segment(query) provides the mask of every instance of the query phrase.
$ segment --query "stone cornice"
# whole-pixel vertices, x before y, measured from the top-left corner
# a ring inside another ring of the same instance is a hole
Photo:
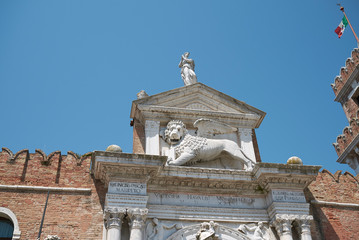
[[[313,204],[323,206],[337,207],[348,208],[346,207],[355,208],[359,208],[359,204],[349,203],[330,202],[326,201],[313,200],[312,199],[310,203]]]
[[[257,163],[253,171],[255,179],[257,179],[258,183],[266,190],[277,188],[292,188],[303,189],[309,185],[313,181],[314,181],[321,166],[296,165],[292,164],[263,163]]]
[[[95,178],[101,180],[107,186],[110,180],[114,180],[117,178],[122,178],[131,179],[134,181],[147,181],[149,177],[157,174],[163,167],[168,157],[161,156],[138,154],[118,153],[114,152],[94,151],[92,156],[92,160],[91,173],[94,174]]]
[[[149,105],[137,105],[137,109],[140,111],[142,116],[133,116],[139,119],[149,119],[157,121],[167,122],[171,120],[180,118],[183,122],[190,122],[192,123],[199,118],[203,117],[213,119],[223,119],[227,123],[234,126],[238,127],[242,127],[255,128],[259,127],[261,120],[261,116],[255,114],[241,113],[234,113],[202,110],[198,110],[182,108],[169,107]]]
[[[107,185],[110,181],[119,181],[128,180],[134,182],[147,182],[149,190],[164,190],[170,188],[181,189],[193,192],[206,192],[225,191],[233,193],[237,191],[243,193],[257,195],[274,188],[286,188],[303,189],[311,183],[315,178],[321,166],[311,166],[265,163],[257,163],[252,171],[223,169],[192,167],[178,166],[165,166],[166,156],[118,153],[95,151],[93,155],[91,172],[93,173],[96,179],[99,179]]]
[[[247,171],[241,170],[220,169],[212,168],[189,167],[181,166],[166,166],[161,172],[160,176],[167,177],[185,178],[208,179],[228,180],[235,181],[252,181],[252,173]]]
[[[48,192],[46,191],[54,192],[58,192],[75,193],[90,194],[91,192],[91,188],[82,188],[62,187],[55,187],[39,186],[35,186],[17,185],[0,185],[0,190],[6,190],[25,191],[29,191]]]
[[[214,118],[229,121],[237,127],[244,127],[257,128],[261,123],[266,113],[245,103],[207,86],[201,83],[197,83],[192,85],[179,88],[153,95],[133,101],[131,111],[130,117],[143,121],[144,118],[163,122],[171,120],[175,118],[180,118],[184,121],[183,117],[187,117],[189,121],[194,122],[195,118],[202,117]],[[203,102],[203,106],[207,104],[203,97],[214,102],[216,107],[209,111],[202,109],[189,109],[182,103],[199,102]],[[184,112],[187,116],[183,116]]]

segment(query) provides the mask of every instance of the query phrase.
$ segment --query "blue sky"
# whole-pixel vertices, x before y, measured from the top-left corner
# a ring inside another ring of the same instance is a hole
[[[294,155],[299,156],[307,165],[321,165],[332,172],[339,170],[354,172],[347,166],[336,163],[337,156],[332,145],[336,138],[348,124],[340,104],[333,101],[334,95],[330,85],[357,43],[349,27],[340,40],[334,32],[342,17],[335,0],[269,1],[252,0],[193,1],[94,1],[90,0],[40,1],[19,1],[1,0],[0,5],[0,101],[1,105],[0,124],[0,147],[7,147],[14,152],[26,148],[33,152],[36,148],[43,149],[47,154],[60,149],[64,155],[69,149],[80,154],[95,150],[104,150],[110,144],[120,145],[125,152],[132,152],[132,130],[129,117],[131,102],[136,99],[136,93],[143,89],[151,95],[183,86],[178,65],[182,53],[189,51],[196,64],[196,73],[199,81],[226,94],[243,101],[267,113],[266,117],[256,133],[263,162],[285,163],[288,158]],[[343,0],[342,3],[354,28],[359,32],[359,0]]]

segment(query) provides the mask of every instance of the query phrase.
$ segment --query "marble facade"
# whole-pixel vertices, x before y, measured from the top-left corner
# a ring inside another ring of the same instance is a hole
[[[313,218],[309,212],[309,204],[306,200],[303,190],[315,179],[320,167],[295,164],[278,164],[261,162],[253,138],[254,129],[258,128],[266,113],[200,83],[195,83],[187,86],[151,96],[146,96],[134,101],[132,105],[131,118],[136,119],[145,127],[145,154],[102,151],[93,151],[91,172],[95,178],[103,182],[107,188],[104,212],[104,240],[143,240],[147,239],[162,240],[222,239],[226,240],[245,239],[278,239],[285,240],[298,239],[311,240],[310,223]],[[246,156],[254,161],[253,168],[247,170],[242,167],[235,168],[225,163],[234,160],[227,154],[222,154],[212,161],[204,161],[185,166],[168,165],[168,160],[174,150],[162,137],[167,124],[172,120],[178,120],[187,125],[188,133],[194,136],[199,132],[192,124],[200,118],[213,120],[223,123],[234,131],[209,134],[208,138],[234,142]]]

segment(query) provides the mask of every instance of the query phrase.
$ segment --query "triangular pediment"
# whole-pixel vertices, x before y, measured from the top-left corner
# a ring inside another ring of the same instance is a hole
[[[151,111],[175,112],[176,110],[184,114],[187,112],[192,114],[196,113],[211,114],[231,114],[234,116],[238,115],[238,118],[246,118],[257,119],[257,128],[265,115],[263,111],[257,109],[245,103],[207,86],[201,83],[197,83],[192,85],[186,86],[139,99],[134,101],[131,112],[131,118],[134,118],[136,109]]]

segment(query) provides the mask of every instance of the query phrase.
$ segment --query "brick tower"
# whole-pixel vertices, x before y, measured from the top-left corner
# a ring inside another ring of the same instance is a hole
[[[340,75],[336,77],[334,83],[331,85],[335,94],[335,101],[339,102],[342,106],[349,123],[349,125],[344,128],[342,133],[337,138],[335,143],[333,144],[338,156],[337,162],[344,164],[348,164],[358,175],[359,171],[359,49],[355,48],[351,54],[351,58],[346,59],[346,66],[341,68]]]

